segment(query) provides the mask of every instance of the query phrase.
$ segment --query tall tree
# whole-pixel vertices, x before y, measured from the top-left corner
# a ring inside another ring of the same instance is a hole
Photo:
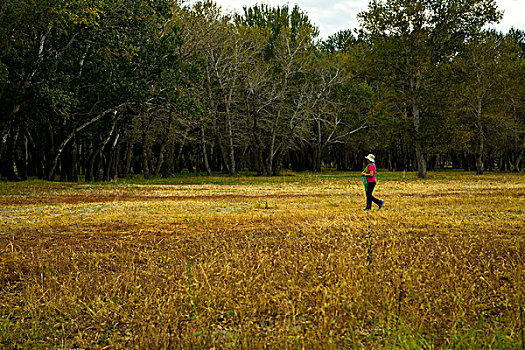
[[[307,15],[296,6],[291,9],[287,6],[277,7],[271,7],[264,5],[244,8],[244,15],[235,17],[238,25],[261,30],[260,38],[265,38],[264,54],[259,62],[258,72],[266,72],[270,80],[265,81],[265,90],[257,92],[257,98],[251,101],[257,104],[252,107],[252,116],[256,119],[253,124],[257,131],[256,139],[262,140],[265,145],[264,150],[259,150],[258,158],[261,153],[265,155],[264,160],[258,162],[263,173],[275,175],[279,174],[282,158],[293,144],[304,132],[306,123],[311,115],[309,111],[316,102],[316,88],[308,77],[309,57],[315,51],[314,40],[318,33],[317,28],[312,25]]]
[[[483,174],[483,157],[488,139],[497,133],[495,127],[503,130],[508,119],[506,114],[500,112],[499,106],[503,96],[501,92],[503,75],[501,57],[501,44],[504,36],[493,31],[481,31],[471,36],[460,54],[454,58],[454,79],[450,84],[454,108],[457,115],[459,127],[467,134],[464,138],[466,142],[465,149],[475,156],[477,174]]]
[[[376,79],[391,87],[396,93],[392,95],[407,113],[411,116],[413,140],[418,169],[418,177],[426,178],[427,166],[424,152],[426,119],[429,108],[428,98],[435,86],[435,69],[444,61],[455,54],[469,34],[478,30],[486,24],[498,21],[501,17],[494,0],[452,0],[448,1],[432,0],[371,0],[367,10],[359,14],[363,29],[363,34],[370,44]]]
[[[511,116],[509,142],[510,140],[511,159],[513,170],[517,172],[521,171],[522,167],[523,156],[525,152],[525,32],[513,29],[506,35],[502,45],[502,56],[503,73],[501,77],[504,95],[503,110]]]

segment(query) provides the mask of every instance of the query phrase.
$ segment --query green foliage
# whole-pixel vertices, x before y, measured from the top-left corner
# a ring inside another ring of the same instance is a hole
[[[273,7],[263,4],[250,7],[244,7],[244,14],[235,16],[236,22],[245,26],[262,29],[267,29],[271,32],[265,51],[265,55],[266,59],[272,59],[275,55],[275,46],[279,37],[286,30],[290,31],[290,38],[292,42],[297,42],[306,30],[312,38],[318,37],[318,30],[311,22],[307,15],[296,5],[290,10],[288,5]]]
[[[346,53],[352,51],[357,44],[357,40],[352,31],[353,30],[347,29],[338,32],[330,36],[329,36],[327,40],[321,42],[321,49],[331,54],[339,52]]]
[[[298,170],[320,170],[321,166],[360,169],[363,152],[374,152],[393,169],[420,169],[425,176],[426,159],[444,157],[450,160],[460,154],[460,162],[467,163],[471,153],[485,161],[519,171],[524,155],[524,33],[514,28],[507,35],[484,32],[483,27],[502,18],[493,0],[373,0],[360,16],[362,28],[343,30],[324,40],[318,40],[318,30],[306,13],[297,6],[253,5],[232,16],[224,14],[214,1],[199,1],[192,5],[171,0],[101,0],[45,1],[22,0],[0,2],[0,176],[11,180],[33,176],[52,179],[57,174],[74,182],[88,167],[105,179],[139,173],[148,178],[151,172],[168,176],[183,169],[230,172],[249,170],[261,175],[278,174],[283,166]],[[477,120],[471,102],[481,96],[484,102],[482,118]]]

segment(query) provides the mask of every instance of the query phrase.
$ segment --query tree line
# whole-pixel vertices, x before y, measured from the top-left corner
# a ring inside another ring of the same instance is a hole
[[[428,171],[445,167],[462,168],[482,174],[485,169],[520,171],[525,147],[525,33],[515,28],[504,34],[485,28],[502,19],[494,0],[370,0],[368,9],[359,14],[361,27],[342,31],[322,40],[315,25],[299,7],[258,5],[243,8],[242,13],[226,14],[210,0],[190,5],[171,0],[78,0],[64,1],[0,0],[0,176],[8,181],[24,180],[29,177],[76,182],[83,175],[86,181],[107,180],[135,175],[169,177],[184,170],[209,174],[219,171],[234,175],[243,170],[263,175],[278,175],[284,169],[320,171],[323,166],[346,170],[361,170],[364,154],[375,152],[379,166],[393,170],[416,170],[422,179]]]

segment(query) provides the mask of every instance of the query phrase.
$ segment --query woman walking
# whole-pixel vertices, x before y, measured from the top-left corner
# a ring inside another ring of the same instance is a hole
[[[365,210],[371,210],[372,202],[376,203],[379,207],[380,210],[383,205],[384,201],[375,198],[372,194],[376,184],[376,175],[375,156],[372,154],[368,154],[365,158],[368,164],[361,174],[366,180],[365,184],[367,201]]]

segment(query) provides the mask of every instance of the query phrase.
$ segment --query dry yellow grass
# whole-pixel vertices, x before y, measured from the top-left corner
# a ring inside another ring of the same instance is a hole
[[[363,213],[364,193],[359,175],[329,173],[318,175],[297,175],[272,179],[254,178],[205,178],[147,184],[120,183],[83,185],[34,182],[0,185],[0,347],[17,348],[389,348],[523,348],[525,316],[525,176],[518,174],[491,174],[480,177],[461,173],[436,173],[423,182],[411,174],[381,174],[375,194],[386,202],[384,209]]]

